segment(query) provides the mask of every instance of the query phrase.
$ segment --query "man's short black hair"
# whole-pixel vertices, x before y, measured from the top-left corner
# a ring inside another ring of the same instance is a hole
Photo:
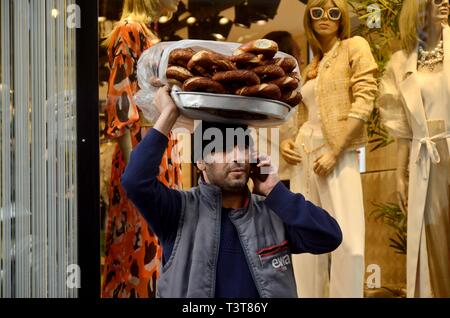
[[[203,153],[206,146],[215,141],[216,136],[213,134],[210,140],[204,138],[206,131],[211,128],[214,128],[219,130],[223,137],[223,140],[218,142],[223,142],[223,150],[225,153],[227,145],[233,145],[233,149],[239,142],[239,138],[234,132],[239,133],[244,133],[243,140],[245,148],[249,148],[253,146],[253,140],[250,135],[250,131],[248,125],[238,124],[230,124],[210,122],[202,121],[195,129],[192,138],[192,161],[194,164],[198,161],[203,159]],[[231,137],[227,133],[227,128],[229,133],[233,132],[233,141],[227,140]]]

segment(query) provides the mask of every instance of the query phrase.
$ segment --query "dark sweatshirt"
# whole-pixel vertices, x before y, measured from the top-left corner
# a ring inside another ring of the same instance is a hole
[[[158,237],[163,248],[163,264],[170,258],[177,233],[181,211],[181,194],[176,190],[170,189],[158,181],[159,166],[168,142],[168,138],[153,128],[132,153],[130,161],[122,178],[122,184],[130,200],[135,204],[147,221],[153,231]],[[305,253],[320,254],[330,252],[336,249],[342,241],[342,235],[339,225],[326,211],[308,201],[300,194],[291,193],[280,181],[264,201],[271,210],[278,215],[285,225],[287,239],[292,253]],[[221,235],[216,280],[216,298],[255,298],[259,297],[236,230],[229,217],[232,209],[222,209]]]

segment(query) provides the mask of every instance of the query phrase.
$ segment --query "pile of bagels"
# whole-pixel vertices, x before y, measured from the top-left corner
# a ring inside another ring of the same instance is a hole
[[[266,98],[283,102],[291,106],[297,106],[301,101],[301,95],[299,91],[300,77],[298,73],[294,72],[297,66],[296,59],[289,57],[274,58],[279,49],[276,42],[266,39],[260,39],[246,43],[233,52],[232,56],[227,56],[205,49],[196,51],[192,48],[181,48],[173,50],[170,54],[166,75],[169,84],[179,86],[183,91],[238,95],[243,96]]]

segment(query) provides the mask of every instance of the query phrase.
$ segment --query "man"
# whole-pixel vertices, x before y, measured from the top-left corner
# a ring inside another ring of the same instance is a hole
[[[159,164],[168,141],[167,136],[180,114],[164,86],[158,92],[155,102],[162,112],[154,127],[131,155],[131,160],[121,181],[129,197],[141,211],[163,246],[163,266],[157,288],[157,297],[188,298],[252,298],[297,297],[295,281],[291,261],[291,253],[310,253],[317,254],[331,252],[339,246],[342,240],[342,235],[338,224],[327,212],[305,200],[302,195],[292,193],[280,182],[276,173],[264,176],[258,173],[259,169],[272,167],[269,158],[260,157],[258,166],[250,165],[248,149],[238,145],[222,152],[215,152],[196,162],[202,174],[199,186],[187,191],[179,191],[167,188],[157,180]],[[250,194],[247,187],[251,169],[255,194]],[[233,155],[246,159],[239,163]]]

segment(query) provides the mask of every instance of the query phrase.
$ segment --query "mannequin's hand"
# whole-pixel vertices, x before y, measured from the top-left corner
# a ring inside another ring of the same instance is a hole
[[[407,214],[408,202],[408,178],[407,178],[405,173],[403,172],[397,172],[396,180],[397,184],[396,189],[397,193],[397,197],[398,203],[402,212],[406,214]]]
[[[271,162],[271,158],[261,154],[258,158],[258,165],[255,164],[251,172],[250,176],[254,184],[254,188],[253,193],[264,196],[268,196],[273,189],[280,181],[278,174],[278,168]],[[261,168],[263,173],[266,172],[269,174],[261,174]]]
[[[282,156],[286,162],[292,165],[297,165],[301,163],[302,159],[300,154],[294,150],[295,148],[295,144],[293,140],[292,139],[289,139],[285,140],[281,143],[280,148]]]
[[[318,175],[322,177],[327,177],[334,169],[338,161],[338,157],[334,152],[330,151],[321,156],[315,160],[313,167],[314,172]]]

